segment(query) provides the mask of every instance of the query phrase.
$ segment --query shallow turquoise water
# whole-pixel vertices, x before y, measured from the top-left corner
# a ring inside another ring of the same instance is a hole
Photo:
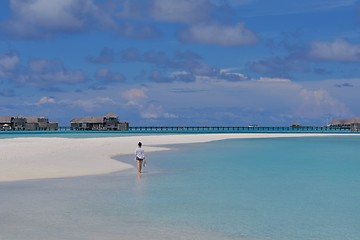
[[[192,221],[209,231],[220,232],[230,237],[243,237],[253,239],[357,239],[360,235],[360,208],[358,204],[360,197],[360,177],[358,173],[360,169],[360,155],[358,148],[360,141],[359,137],[323,137],[319,138],[255,139],[230,140],[189,147],[188,151],[183,151],[169,157],[169,153],[159,156],[171,166],[167,166],[171,173],[166,175],[169,179],[161,179],[154,185],[166,188],[176,187],[176,191],[172,193],[173,198],[170,205],[159,203],[158,208],[168,207],[164,212],[172,211],[172,215],[182,222]]]
[[[141,133],[132,132],[126,131],[0,131],[0,139],[13,138],[40,137],[38,138],[44,137],[51,138],[55,137],[68,138],[98,138],[113,137],[117,137],[133,135],[141,135]]]
[[[76,178],[6,183],[0,183],[0,234],[5,239],[163,239],[223,239],[308,240],[313,239],[322,240],[359,239],[360,233],[360,173],[360,154],[358,150],[360,138],[356,136],[342,137],[328,137],[254,139],[227,140],[208,143],[177,146],[171,151],[148,154],[148,165],[140,179],[133,170],[105,175]],[[132,162],[133,156],[121,160]]]

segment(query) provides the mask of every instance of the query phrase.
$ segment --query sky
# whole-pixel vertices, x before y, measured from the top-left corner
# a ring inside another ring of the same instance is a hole
[[[360,117],[360,3],[353,0],[122,0],[3,0],[0,3],[0,116],[45,116],[63,126],[70,125],[70,119],[81,116],[103,116],[110,112],[116,113],[122,121],[128,121],[131,126],[245,126],[255,124],[262,126],[288,126],[295,122],[305,125],[323,126],[333,119]]]

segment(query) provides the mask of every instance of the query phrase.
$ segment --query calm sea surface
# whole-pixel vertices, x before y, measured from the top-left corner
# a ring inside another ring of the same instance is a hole
[[[330,136],[318,137],[225,140],[201,144],[174,146],[172,151],[147,154],[148,164],[140,178],[134,169],[106,175],[63,179],[24,181],[9,183],[0,183],[0,239],[22,240],[49,239],[100,239],[104,240],[123,239],[192,239],[307,240],[351,240],[360,239],[360,151],[360,136]],[[133,156],[118,159],[133,163]]]

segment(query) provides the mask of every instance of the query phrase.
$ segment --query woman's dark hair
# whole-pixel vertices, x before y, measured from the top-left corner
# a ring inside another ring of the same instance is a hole
[[[140,143],[139,141],[138,146],[141,147],[142,145],[141,141]]]

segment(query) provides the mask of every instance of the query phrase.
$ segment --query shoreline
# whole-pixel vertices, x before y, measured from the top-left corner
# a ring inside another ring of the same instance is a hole
[[[314,133],[301,133],[297,134],[291,133],[227,133],[225,134],[185,134],[163,135],[144,135],[115,137],[93,138],[58,138],[40,137],[12,138],[0,139],[0,182],[6,182],[26,180],[61,178],[105,174],[134,168],[132,165],[115,160],[114,158],[128,155],[132,155],[139,141],[143,142],[144,146],[146,152],[150,152],[170,150],[163,145],[201,143],[228,139],[253,138],[303,137],[344,136],[355,136],[350,134]]]

